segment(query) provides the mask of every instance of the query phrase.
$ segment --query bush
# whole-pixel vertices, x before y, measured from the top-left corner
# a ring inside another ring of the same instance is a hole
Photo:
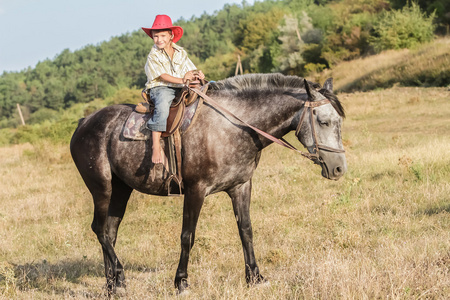
[[[105,103],[101,104],[97,109],[103,107],[106,103],[106,105],[123,104],[136,104],[142,100],[140,93],[141,95],[141,90],[139,89],[122,88],[118,90],[111,96],[105,99]]]
[[[0,147],[6,146],[11,144],[11,141],[14,135],[14,131],[12,129],[8,128],[3,128],[5,129],[0,129]]]
[[[32,113],[27,123],[32,124],[36,124],[41,123],[47,120],[47,121],[51,121],[56,120],[59,118],[59,113],[56,111],[52,109],[46,108],[42,108],[36,111],[37,112]]]
[[[0,129],[0,146],[5,146],[13,144],[18,144],[29,143],[34,144],[38,142],[45,141],[56,144],[59,143],[69,144],[72,135],[78,124],[78,120],[70,118],[63,118],[58,121],[46,121],[40,124],[29,125],[21,126],[16,129]]]
[[[422,43],[431,41],[434,36],[433,34],[435,26],[433,25],[434,13],[433,13],[428,17],[423,13],[418,5],[413,2],[412,4],[404,7],[401,11],[399,10],[390,11],[382,14],[379,20],[374,26],[375,35],[370,40],[375,50],[380,52],[384,50],[393,49],[411,48]]]

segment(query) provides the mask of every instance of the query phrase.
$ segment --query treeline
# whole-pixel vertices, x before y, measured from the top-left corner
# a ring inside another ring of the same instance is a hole
[[[331,67],[341,61],[348,60],[389,49],[407,48],[431,40],[437,31],[443,32],[448,31],[449,20],[445,15],[450,9],[450,2],[445,0],[410,2],[406,0],[341,0],[337,1],[317,0],[264,0],[250,5],[244,0],[241,5],[228,4],[214,14],[177,20],[176,24],[184,28],[185,34],[178,44],[186,48],[194,63],[205,72],[211,81],[234,75],[238,55],[240,55],[245,72],[279,72],[304,76]],[[104,98],[112,95],[121,88],[142,88],[146,80],[145,73],[143,69],[147,55],[154,42],[140,30],[112,38],[97,45],[89,45],[78,51],[64,50],[53,59],[40,62],[35,67],[18,72],[5,72],[0,77],[0,128],[17,126],[20,122],[16,112],[16,105],[20,103],[28,124],[37,123],[55,118],[59,110],[70,108],[74,103],[85,103],[97,98]]]

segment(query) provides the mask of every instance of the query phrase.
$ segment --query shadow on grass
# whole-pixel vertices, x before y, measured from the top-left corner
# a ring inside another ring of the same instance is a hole
[[[429,215],[429,216],[437,214],[447,212],[445,213],[450,213],[450,203],[445,203],[447,204],[437,206],[437,205],[420,210],[419,213],[422,214]]]
[[[103,261],[99,261],[90,259],[80,259],[76,260],[66,260],[55,263],[50,263],[45,260],[38,263],[33,262],[20,265],[11,265],[14,272],[14,281],[16,289],[24,291],[34,289],[41,291],[48,291],[60,295],[69,295],[73,296],[82,294],[85,297],[91,298],[104,297],[104,291],[106,291],[106,279],[105,280],[105,285],[97,288],[93,291],[88,283],[90,278],[96,280],[105,278],[104,271]],[[127,271],[148,272],[155,272],[157,268],[152,268],[148,266],[140,265],[130,265],[125,267],[125,274]],[[65,284],[60,283],[67,282],[81,286],[73,290]],[[11,281],[11,278],[5,278],[4,274],[0,274],[0,283],[3,281]]]

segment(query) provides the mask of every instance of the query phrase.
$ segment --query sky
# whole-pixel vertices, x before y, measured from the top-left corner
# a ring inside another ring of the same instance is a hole
[[[70,49],[72,52],[90,44],[96,45],[113,37],[138,30],[142,27],[151,27],[157,14],[165,14],[170,16],[174,22],[181,18],[188,20],[193,16],[199,17],[205,12],[210,15],[222,9],[225,4],[242,4],[242,0],[100,0],[0,0],[0,75],[5,71],[21,71],[29,67],[34,67],[40,61],[54,58],[65,49]],[[255,0],[246,0],[245,3],[252,5]]]

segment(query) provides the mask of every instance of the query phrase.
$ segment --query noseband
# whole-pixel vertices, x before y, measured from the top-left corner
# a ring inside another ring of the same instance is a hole
[[[323,162],[323,161],[319,154],[319,150],[322,150],[337,153],[344,153],[345,151],[344,149],[340,149],[326,146],[319,143],[316,132],[314,123],[313,114],[314,108],[327,104],[331,104],[330,100],[325,99],[318,101],[305,101],[303,111],[296,129],[295,135],[299,138],[300,131],[304,120],[309,111],[309,113],[311,126],[312,136],[314,144],[314,153],[304,153],[301,154],[314,161]]]

